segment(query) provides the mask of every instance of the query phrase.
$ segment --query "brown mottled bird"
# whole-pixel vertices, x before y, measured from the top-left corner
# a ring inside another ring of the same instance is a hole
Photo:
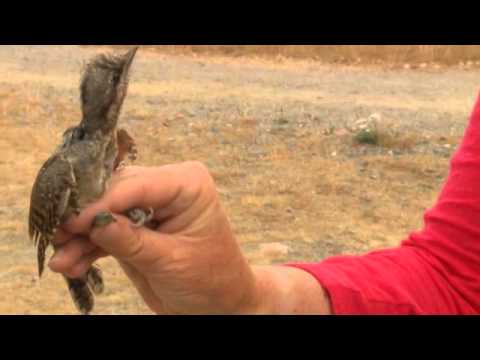
[[[117,130],[117,125],[122,106],[127,93],[129,72],[138,48],[134,48],[123,56],[113,56],[101,55],[96,57],[87,65],[80,86],[83,119],[78,126],[70,128],[64,133],[63,142],[40,170],[32,190],[29,219],[29,234],[37,248],[38,271],[40,278],[44,270],[45,254],[55,235],[57,228],[72,215],[79,214],[81,209],[96,201],[104,194],[108,181],[115,170],[120,166],[128,154],[133,161],[136,156],[136,147],[134,141],[125,130]],[[93,266],[82,279],[65,278],[76,307],[82,314],[89,314],[94,308],[94,294],[101,294],[104,288],[101,270]],[[125,215],[136,221],[136,226],[141,226],[151,218],[144,210],[135,209]]]

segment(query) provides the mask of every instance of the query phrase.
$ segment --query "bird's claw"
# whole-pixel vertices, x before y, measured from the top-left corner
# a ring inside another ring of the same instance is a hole
[[[126,168],[126,164],[123,160],[122,163],[121,161],[117,167],[116,167],[115,171],[118,172],[119,172]]]
[[[153,220],[154,214],[154,210],[151,208],[147,211],[140,209],[134,209],[127,212],[127,217],[133,222],[133,226],[137,228],[143,227],[146,224]]]

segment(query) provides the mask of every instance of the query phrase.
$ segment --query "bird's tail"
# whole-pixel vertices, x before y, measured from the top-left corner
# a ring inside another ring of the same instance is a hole
[[[104,285],[102,272],[100,268],[95,266],[92,266],[88,271],[86,275],[86,279],[89,286],[93,292],[94,294],[99,295],[103,293],[104,289]]]
[[[64,277],[68,285],[71,296],[74,303],[79,312],[84,315],[90,314],[93,310],[95,302],[94,296],[102,293],[104,289],[104,286],[102,274],[98,267],[91,267],[85,276],[79,279],[71,279],[67,277]]]

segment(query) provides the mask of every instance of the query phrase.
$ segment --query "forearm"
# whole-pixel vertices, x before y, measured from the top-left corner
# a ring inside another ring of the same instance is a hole
[[[255,276],[255,307],[245,313],[251,314],[268,315],[279,315],[310,314],[327,315],[331,314],[330,304],[327,294],[315,278],[308,273],[302,270],[294,268],[278,266],[257,266],[252,268]]]

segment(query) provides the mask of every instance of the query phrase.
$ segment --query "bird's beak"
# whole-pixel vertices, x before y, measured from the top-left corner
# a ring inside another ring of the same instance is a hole
[[[127,53],[126,52],[125,56],[124,73],[127,73],[129,70],[132,64],[137,52],[139,48],[140,47],[135,47],[132,49]]]

